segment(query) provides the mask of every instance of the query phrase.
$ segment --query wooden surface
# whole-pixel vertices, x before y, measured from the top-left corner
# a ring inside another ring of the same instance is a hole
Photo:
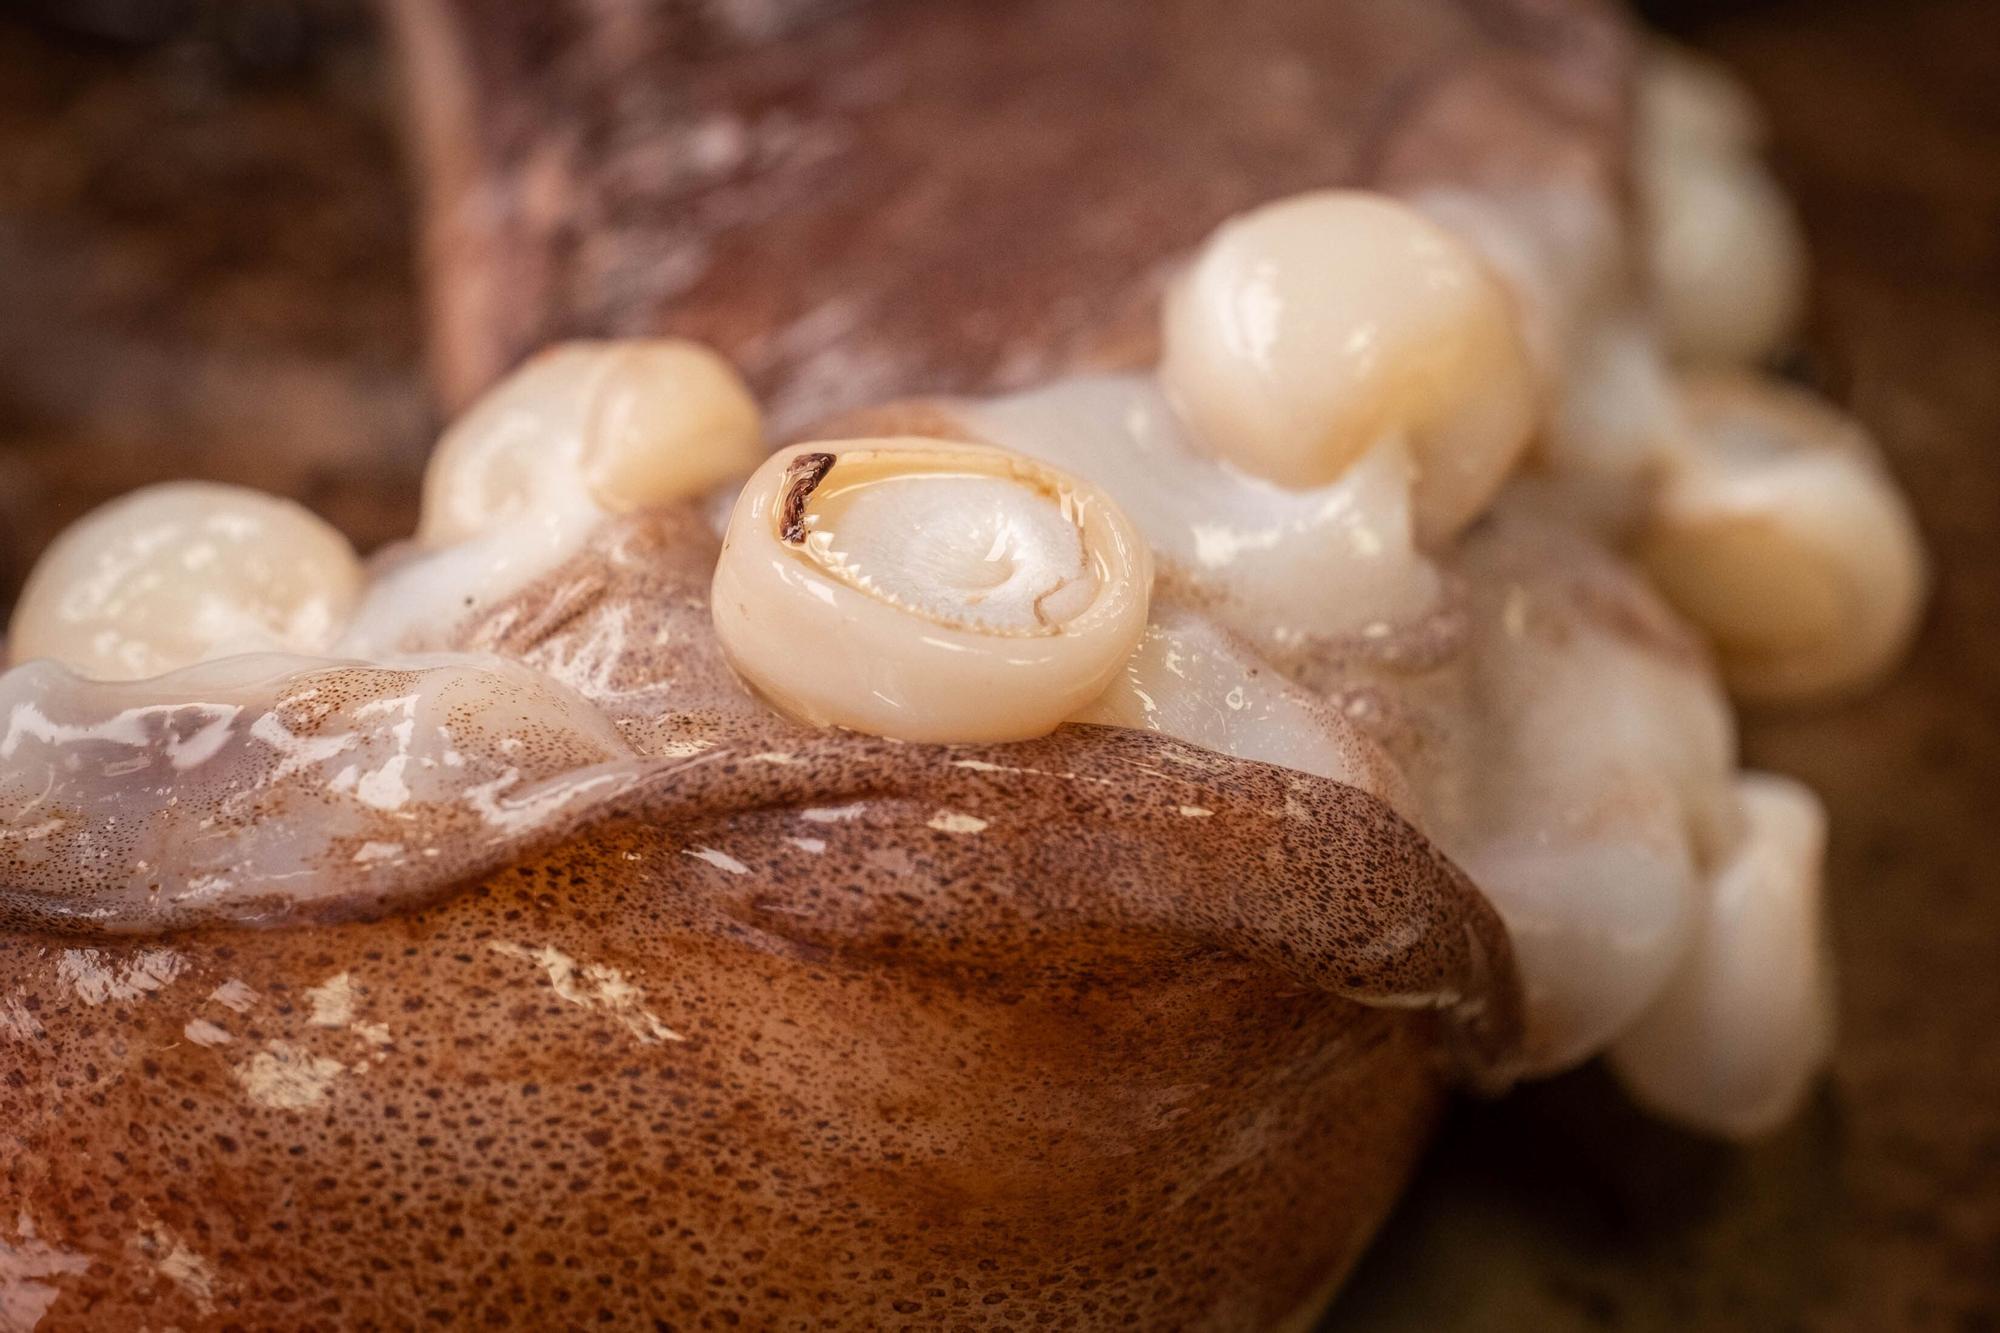
[[[1820,270],[1808,368],[1877,429],[1917,503],[1940,568],[1935,610],[1915,662],[1884,694],[1834,714],[1753,723],[1747,741],[1753,762],[1806,777],[1833,806],[1833,932],[1842,975],[1842,1033],[1834,1076],[1804,1122],[1767,1145],[1734,1152],[1645,1123],[1592,1071],[1455,1113],[1422,1178],[1337,1307],[1331,1327],[1357,1329],[2000,1328],[2000,811],[2000,197],[2000,9],[1987,0],[1763,5],[1739,19],[1705,17],[1686,32],[1744,70],[1773,112],[1780,164],[1802,206]],[[303,496],[370,545],[408,528],[433,413],[421,385],[407,209],[374,47],[331,6],[289,5],[295,30],[204,30],[143,48],[77,40],[0,21],[0,599],[54,530],[93,503],[148,479],[178,475],[222,476]]]
[[[394,146],[385,78],[364,29],[328,21],[272,51],[270,33],[216,31],[221,16],[284,10],[305,26],[312,10],[275,0],[204,6],[212,20],[173,40],[135,47],[22,25],[0,5],[0,602],[10,601],[35,554],[66,524],[100,501],[150,481],[189,475],[236,481],[301,497],[370,546],[410,531],[432,410],[421,380],[410,215]],[[104,0],[69,12],[175,8]]]

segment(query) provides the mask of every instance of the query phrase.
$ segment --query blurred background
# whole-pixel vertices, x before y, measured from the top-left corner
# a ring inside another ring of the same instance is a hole
[[[1808,779],[1833,808],[1833,933],[1842,975],[1841,1041],[1833,1078],[1804,1122],[1755,1149],[1720,1149],[1644,1122],[1594,1070],[1455,1111],[1415,1188],[1341,1300],[1332,1327],[1357,1329],[2000,1329],[2000,697],[2000,6],[1988,0],[1655,3],[1649,19],[1732,64],[1761,95],[1775,128],[1774,160],[1800,206],[1815,254],[1814,315],[1799,369],[1872,426],[1915,499],[1940,571],[1934,611],[1915,661],[1883,694],[1837,713],[1750,722],[1749,761]],[[370,547],[410,530],[421,462],[438,421],[422,373],[411,198],[397,146],[386,62],[363,7],[352,0],[0,0],[0,607],[10,602],[35,555],[60,528],[109,496],[163,477],[219,477],[299,497]]]

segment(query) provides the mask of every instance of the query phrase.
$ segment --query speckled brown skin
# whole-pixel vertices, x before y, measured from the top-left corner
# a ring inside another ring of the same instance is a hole
[[[41,1329],[458,1325],[748,1327],[1270,1327],[1350,1263],[1422,1145],[1444,1085],[1438,1014],[1344,998],[1435,991],[1459,995],[1467,1040],[1504,1045],[1514,1018],[1503,934],[1480,898],[1380,804],[1350,788],[1229,760],[1191,769],[1155,737],[1077,728],[1044,742],[969,751],[821,739],[780,765],[730,757],[681,777],[565,842],[426,908],[370,921],[135,940],[17,933],[0,941],[0,1149],[0,1311],[47,1305]],[[990,819],[978,834],[932,827],[942,810]],[[857,818],[813,822],[799,809],[859,801]],[[745,874],[688,853],[727,849]]]
[[[1502,1078],[1519,1035],[1518,997],[1505,932],[1479,893],[1381,800],[1356,788],[1123,730],[1076,726],[1022,745],[912,746],[801,728],[766,711],[736,686],[705,627],[715,538],[693,506],[614,524],[565,568],[448,634],[598,685],[648,775],[583,820],[515,844],[474,884],[417,886],[407,902],[316,903],[289,927],[130,935],[22,922],[0,933],[0,1327],[125,1328],[513,1326],[1002,1327],[1017,1324],[1268,1329],[1323,1294],[1353,1260],[1410,1169],[1452,1077]],[[607,672],[566,672],[585,642],[612,653]]]

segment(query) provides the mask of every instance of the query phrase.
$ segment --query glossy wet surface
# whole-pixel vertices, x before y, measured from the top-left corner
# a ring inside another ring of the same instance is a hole
[[[1917,504],[1942,572],[1937,607],[1914,664],[1885,694],[1849,712],[1752,726],[1752,759],[1809,778],[1832,805],[1834,934],[1843,974],[1842,1034],[1833,1083],[1807,1120],[1776,1142],[1744,1153],[1714,1148],[1647,1125],[1593,1072],[1454,1114],[1417,1185],[1338,1308],[1333,1328],[1986,1328],[2000,1318],[2000,1069],[1993,957],[2000,934],[2000,826],[1990,807],[2000,783],[2000,581],[1995,581],[2000,388],[1991,371],[2000,310],[2000,133],[1983,55],[1995,41],[1988,4],[1954,0],[1912,6],[1891,24],[1873,3],[1789,4],[1695,32],[1747,73],[1776,120],[1780,167],[1798,195],[1818,259],[1813,350],[1829,385],[1877,430]],[[11,580],[42,540],[86,505],[155,476],[199,471],[303,494],[367,542],[409,529],[416,497],[367,478],[412,475],[427,442],[394,171],[376,94],[302,97],[282,83],[212,79],[171,60],[98,51],[47,66],[45,45],[5,29],[6,69],[35,67],[50,81],[11,84],[5,154],[34,148],[65,171],[33,178],[48,193],[7,197],[0,269],[16,298],[0,303],[0,449]],[[207,175],[111,151],[120,117],[160,116],[165,106],[181,128],[231,140],[234,155],[189,157],[236,168]],[[290,181],[282,215],[307,229],[275,259],[256,225],[234,232],[217,198],[265,193]],[[353,250],[313,238],[354,209],[369,220],[334,230]],[[314,67],[316,87],[349,87],[341,67]],[[156,293],[170,286],[195,296],[168,309]],[[60,1270],[62,1255],[25,1253],[22,1261]],[[88,468],[71,463],[81,442],[99,446]]]

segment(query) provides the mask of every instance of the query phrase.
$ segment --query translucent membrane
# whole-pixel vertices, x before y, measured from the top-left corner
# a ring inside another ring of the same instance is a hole
[[[469,873],[529,830],[558,825],[564,812],[623,780],[613,764],[632,752],[595,708],[539,673],[494,658],[434,657],[373,664],[251,654],[129,684],[87,681],[52,662],[33,662],[0,678],[0,915],[63,918],[118,929],[157,928],[209,916],[277,919],[334,904],[349,908]]]
[[[337,646],[353,656],[372,656],[436,644],[472,607],[503,600],[573,558],[608,517],[658,509],[688,501],[749,472],[761,458],[760,420],[756,405],[729,364],[704,347],[678,339],[568,342],[543,351],[496,385],[445,432],[427,466],[419,531],[414,542],[378,557],[374,581]]]
[[[1153,620],[1116,681],[1071,720],[1158,733],[1213,751],[1329,778],[1375,795],[1402,812],[1414,805],[1403,776],[1386,750],[1334,705],[1302,689],[1268,667],[1250,644],[1186,608],[1156,608]]]
[[[1416,670],[1353,656],[1330,656],[1308,668],[1315,689],[1350,706],[1348,716],[1394,760],[1415,795],[1415,822],[1481,885],[1509,926],[1526,989],[1529,1067],[1549,1072],[1587,1058],[1646,1009],[1673,973],[1690,939],[1706,865],[1733,837],[1734,738],[1731,717],[1696,644],[1628,568],[1567,527],[1505,513],[1470,537],[1453,565],[1462,633],[1449,654]]]
[[[1434,604],[1438,589],[1436,569],[1417,549],[1410,504],[1411,466],[1406,449],[1394,442],[1363,457],[1337,481],[1303,491],[1283,487],[1232,468],[1204,449],[1152,380],[1137,376],[1081,379],[988,402],[951,405],[965,431],[1087,478],[1110,494],[1144,536],[1163,568],[1199,593],[1205,610],[1265,649],[1291,650],[1314,638],[1353,635],[1419,618]]]

